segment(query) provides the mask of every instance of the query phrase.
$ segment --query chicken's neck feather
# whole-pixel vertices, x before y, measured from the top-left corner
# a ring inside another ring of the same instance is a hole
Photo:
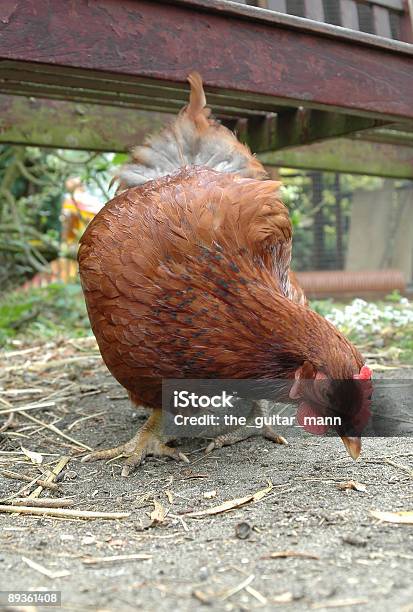
[[[188,351],[194,358],[186,374],[192,372],[194,361],[198,372],[221,378],[292,378],[296,370],[305,361],[310,361],[316,369],[334,378],[350,378],[361,369],[362,359],[355,347],[328,321],[307,307],[293,302],[283,294],[276,268],[272,272],[252,259],[244,252],[227,254],[216,245],[212,248],[200,247],[198,257],[189,256],[185,261],[171,267],[166,265],[162,267],[163,281],[162,285],[169,295],[162,294],[158,302],[165,314],[173,314],[172,322],[165,318],[166,324],[170,323],[170,339],[175,333],[186,334],[190,345],[185,351],[184,370],[188,361]],[[182,326],[175,324],[182,321]]]

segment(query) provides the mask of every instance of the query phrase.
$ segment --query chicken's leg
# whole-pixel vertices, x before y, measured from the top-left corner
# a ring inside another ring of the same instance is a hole
[[[162,413],[161,409],[154,409],[153,412],[145,423],[131,440],[123,444],[113,448],[95,451],[85,456],[82,460],[83,462],[104,459],[109,459],[120,456],[127,456],[121,476],[128,476],[134,467],[140,465],[143,460],[147,455],[164,456],[170,457],[176,460],[189,463],[188,458],[181,452],[167,445],[161,434],[161,425]]]
[[[215,438],[207,447],[206,453],[210,453],[213,449],[234,444],[247,439],[252,436],[262,435],[263,437],[272,441],[277,444],[289,445],[285,438],[277,434],[270,425],[265,425],[261,428],[257,428],[255,424],[256,417],[267,416],[268,408],[268,403],[265,399],[258,401],[254,401],[251,412],[248,416],[246,425],[238,427]]]

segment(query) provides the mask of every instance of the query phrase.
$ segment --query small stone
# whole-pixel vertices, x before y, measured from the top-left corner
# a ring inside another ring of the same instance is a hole
[[[77,472],[76,472],[73,470],[67,470],[64,472],[63,479],[64,481],[68,481],[75,480],[78,476]]]
[[[367,540],[363,538],[356,535],[352,535],[351,534],[347,535],[341,537],[343,542],[353,546],[361,547],[365,547],[367,544]]]
[[[246,522],[240,522],[242,523],[238,523],[235,527],[235,533],[236,537],[243,540],[249,538],[252,529],[250,524]]]

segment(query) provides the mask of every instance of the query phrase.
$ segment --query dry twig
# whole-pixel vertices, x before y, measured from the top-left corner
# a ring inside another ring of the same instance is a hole
[[[23,474],[19,474],[8,470],[0,470],[0,474],[5,477],[11,479],[27,482],[34,483],[39,485],[43,488],[48,489],[55,491],[59,489],[58,485],[52,482],[47,482],[44,480],[38,478],[33,481],[33,478],[29,476]]]
[[[24,506],[0,505],[0,513],[17,513],[29,515],[47,516],[68,518],[91,519],[109,519],[107,520],[128,518],[131,513],[121,512],[102,512],[96,511],[76,510],[60,508],[44,508]]]
[[[47,483],[53,482],[58,474],[62,471],[70,460],[70,457],[62,457],[53,469],[50,475],[46,479]],[[39,485],[29,496],[30,500],[31,499],[39,497],[43,489],[42,485]]]
[[[51,508],[66,507],[70,507],[74,505],[74,500],[67,498],[33,498],[30,502],[32,507],[47,507]],[[16,498],[11,501],[13,506],[26,506],[28,499],[26,498]]]

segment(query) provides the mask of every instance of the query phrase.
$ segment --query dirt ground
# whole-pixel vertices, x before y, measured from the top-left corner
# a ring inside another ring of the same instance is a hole
[[[56,405],[27,412],[42,421],[36,424],[19,415],[11,427],[0,435],[0,488],[2,501],[13,495],[20,498],[35,488],[26,483],[1,476],[1,469],[37,477],[66,454],[72,458],[57,479],[60,490],[39,495],[74,499],[72,509],[130,513],[127,518],[115,520],[82,520],[2,514],[0,521],[0,590],[61,590],[63,610],[256,610],[299,610],[317,609],[413,611],[413,526],[379,522],[370,514],[371,510],[393,511],[413,509],[412,471],[413,453],[411,438],[365,439],[361,461],[355,463],[348,457],[340,440],[312,437],[303,433],[293,438],[289,446],[278,446],[259,437],[203,455],[204,441],[184,442],[183,449],[190,455],[190,465],[152,458],[126,479],[120,477],[122,461],[81,464],[77,446],[41,425],[53,423],[60,431],[89,446],[110,446],[129,439],[145,417],[131,409],[123,391],[95,358],[82,353],[78,362],[64,346],[34,352],[35,364],[24,355],[0,360],[4,370],[0,385],[4,392],[0,412],[8,405],[19,406],[52,396]],[[273,488],[261,498],[227,512],[195,518],[184,515],[267,489],[270,480]],[[37,467],[24,454],[20,447],[43,453],[43,463]],[[365,491],[339,489],[338,485],[353,480],[365,486]],[[306,555],[272,558],[271,553],[292,551]],[[391,372],[392,377],[413,377],[413,369]],[[67,574],[56,578],[45,576],[43,570]],[[148,559],[121,559],[136,554],[149,555]],[[29,566],[27,560],[40,564],[40,570]],[[150,517],[156,507],[159,523]],[[0,414],[1,426],[7,414]]]

